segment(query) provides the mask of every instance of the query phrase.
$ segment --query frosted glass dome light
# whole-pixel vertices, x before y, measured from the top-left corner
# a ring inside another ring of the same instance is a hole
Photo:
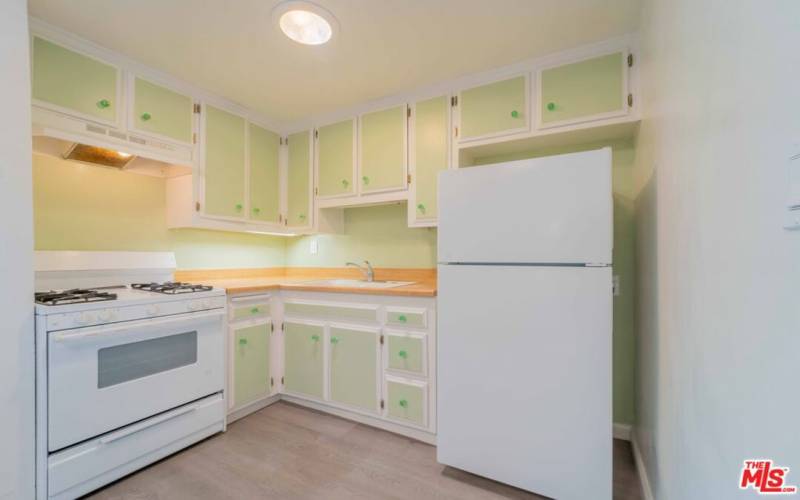
[[[309,45],[321,45],[327,43],[333,37],[336,24],[335,19],[330,12],[321,7],[309,2],[293,0],[279,3],[273,11],[273,17],[276,18],[281,31],[290,39],[299,43]]]

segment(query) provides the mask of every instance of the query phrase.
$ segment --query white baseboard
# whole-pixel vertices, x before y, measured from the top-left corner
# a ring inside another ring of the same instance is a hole
[[[631,425],[627,424],[613,423],[613,436],[615,439],[619,439],[627,441],[631,441]]]
[[[281,397],[280,393],[275,395],[268,397],[250,404],[244,407],[235,410],[227,414],[227,425],[241,418],[264,408],[279,401]]]
[[[635,464],[640,481],[644,500],[654,500],[654,496],[649,482],[649,478],[635,435],[633,435],[631,441]]]

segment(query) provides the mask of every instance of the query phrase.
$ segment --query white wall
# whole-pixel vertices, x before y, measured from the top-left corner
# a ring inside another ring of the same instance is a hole
[[[0,136],[0,435],[0,499],[32,499],[34,492],[33,453],[34,449],[33,300],[33,267],[32,258],[33,240],[30,112],[29,49],[26,0],[3,0],[0,4],[0,102],[5,125]]]
[[[668,500],[755,498],[754,492],[737,490],[741,461],[750,458],[771,458],[791,469],[788,482],[800,486],[800,232],[786,232],[782,227],[787,190],[787,162],[792,142],[800,143],[800,3],[796,0],[645,0],[642,20],[643,120],[637,146],[638,320],[638,419],[635,436],[643,454],[656,498]]]

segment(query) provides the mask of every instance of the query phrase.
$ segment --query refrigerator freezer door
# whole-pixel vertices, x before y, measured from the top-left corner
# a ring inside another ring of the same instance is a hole
[[[587,263],[610,264],[613,243],[613,206],[611,176],[611,148],[486,166],[445,171],[440,174],[439,191],[440,213],[438,235],[439,262],[506,263]]]
[[[439,266],[438,323],[438,419],[437,454],[438,462],[560,500],[611,500],[612,496],[612,419],[611,358],[612,299],[611,268],[443,265]]]

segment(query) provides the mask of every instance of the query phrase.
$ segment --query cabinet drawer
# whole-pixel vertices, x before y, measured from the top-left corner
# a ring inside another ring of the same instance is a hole
[[[427,328],[427,314],[425,309],[397,308],[387,307],[387,324],[394,325],[398,325],[422,328]]]
[[[295,316],[333,319],[341,321],[354,321],[374,323],[378,321],[378,305],[342,304],[315,302],[293,301],[286,301],[284,307],[285,314]]]
[[[386,365],[388,369],[410,372],[415,374],[422,375],[426,374],[426,348],[427,336],[424,334],[404,332],[398,332],[388,331],[386,335],[387,343],[387,348],[386,352],[387,360]]]
[[[391,377],[387,377],[386,382],[386,414],[389,418],[413,424],[424,427],[427,425],[427,416],[428,412],[427,403],[427,384],[423,382]]]
[[[270,295],[263,296],[239,297],[230,299],[229,314],[230,321],[235,321],[244,320],[257,317],[264,317],[270,315]]]
[[[54,454],[48,458],[48,498],[75,498],[160,459],[190,444],[222,430],[225,410],[222,395],[215,395],[109,433],[81,444]]]

